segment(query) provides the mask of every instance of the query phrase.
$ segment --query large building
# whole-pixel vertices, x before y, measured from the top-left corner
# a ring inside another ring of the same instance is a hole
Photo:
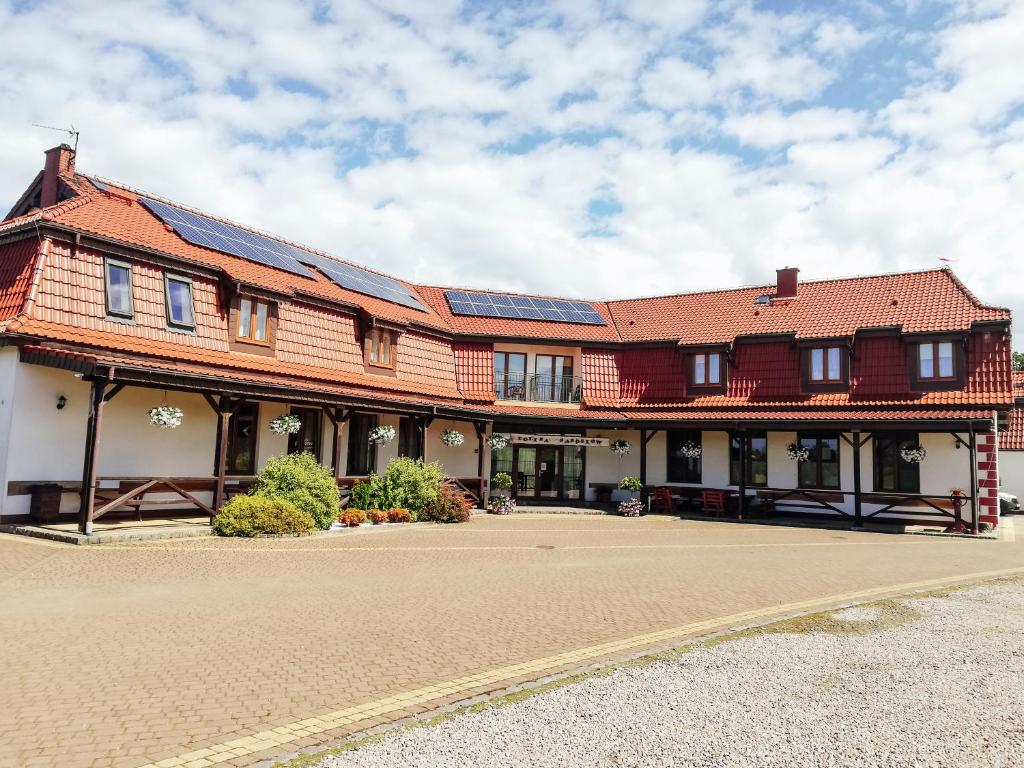
[[[148,513],[184,505],[207,510],[246,485],[268,457],[288,451],[311,450],[347,486],[401,454],[438,461],[468,489],[484,498],[494,473],[509,472],[519,502],[577,504],[613,500],[620,477],[635,474],[649,487],[668,486],[680,497],[706,489],[727,491],[736,505],[868,520],[997,523],[998,438],[1013,405],[1009,310],[982,304],[948,269],[801,283],[796,268],[779,269],[771,285],[614,301],[583,301],[417,285],[77,171],[73,150],[63,145],[47,152],[44,166],[0,227],[0,523],[65,514],[89,531],[95,518],[126,509]],[[181,409],[184,418],[176,430],[152,426],[149,410],[162,404]],[[298,433],[273,432],[270,421],[288,412],[301,420]],[[374,445],[369,434],[380,425],[394,426],[396,439]],[[448,445],[440,436],[451,429],[465,436],[461,445]],[[619,440],[629,443],[628,454],[610,450]],[[954,488],[963,489],[963,503],[949,499]]]

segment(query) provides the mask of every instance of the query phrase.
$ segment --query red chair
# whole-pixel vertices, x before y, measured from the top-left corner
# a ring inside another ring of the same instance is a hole
[[[704,514],[713,514],[724,515],[726,512],[726,492],[719,490],[705,490],[702,490],[702,506]]]
[[[659,487],[655,489],[652,506],[652,513],[657,514],[674,514],[675,510],[674,498],[673,500],[671,489],[666,487]]]

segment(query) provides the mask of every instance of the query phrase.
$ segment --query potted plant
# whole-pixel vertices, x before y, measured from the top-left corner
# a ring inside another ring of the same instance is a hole
[[[794,461],[801,462],[807,461],[810,457],[810,449],[807,447],[795,442],[792,442],[787,445],[787,458]]]
[[[446,429],[441,434],[440,439],[443,444],[449,447],[456,447],[463,444],[464,440],[464,435],[456,430],[450,429]]]
[[[183,418],[183,413],[182,409],[172,406],[166,405],[161,405],[152,408],[148,411],[148,415],[151,425],[161,428],[168,429],[174,429],[181,426]]]
[[[271,420],[269,426],[272,432],[281,435],[289,435],[297,433],[301,428],[301,420],[298,416],[291,414],[284,414]]]
[[[496,450],[500,450],[508,446],[510,441],[508,437],[503,434],[493,433],[487,437],[487,445],[492,451]]]
[[[643,502],[635,495],[643,490],[643,485],[638,477],[632,476],[624,476],[619,484],[619,488],[630,493],[630,498],[620,502],[618,508],[619,514],[628,517],[639,517],[643,508]]]
[[[394,427],[389,425],[380,425],[370,430],[368,437],[369,443],[379,446],[390,442],[395,438],[396,432]]]

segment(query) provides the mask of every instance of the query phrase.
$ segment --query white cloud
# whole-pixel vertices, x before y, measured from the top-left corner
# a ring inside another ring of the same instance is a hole
[[[768,281],[783,262],[800,265],[803,278],[938,265],[944,255],[980,296],[1023,310],[1020,211],[1024,210],[1024,82],[1018,72],[1024,5],[982,0],[960,4],[932,28],[898,28],[918,12],[867,8],[771,12],[751,0],[721,3],[579,0],[472,6],[404,0],[337,0],[318,21],[306,6],[231,2],[198,5],[120,0],[80,3],[73,12],[53,1],[18,7],[0,0],[0,201],[13,202],[42,164],[41,150],[61,139],[29,125],[74,123],[83,132],[79,166],[414,279],[597,297],[614,297]],[[903,35],[921,51],[898,93],[875,104],[858,90],[874,76],[908,69],[901,48],[884,44]],[[610,237],[588,237],[587,201],[612,196],[622,205]],[[873,63],[851,55],[871,42],[881,58]],[[768,151],[771,163],[753,162],[751,148]],[[243,79],[253,93],[231,93]]]

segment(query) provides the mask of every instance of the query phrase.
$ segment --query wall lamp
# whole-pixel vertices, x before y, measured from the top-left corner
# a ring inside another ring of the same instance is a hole
[[[56,402],[56,406],[57,410],[63,410],[67,404],[67,400],[66,396],[62,394],[57,398]]]

